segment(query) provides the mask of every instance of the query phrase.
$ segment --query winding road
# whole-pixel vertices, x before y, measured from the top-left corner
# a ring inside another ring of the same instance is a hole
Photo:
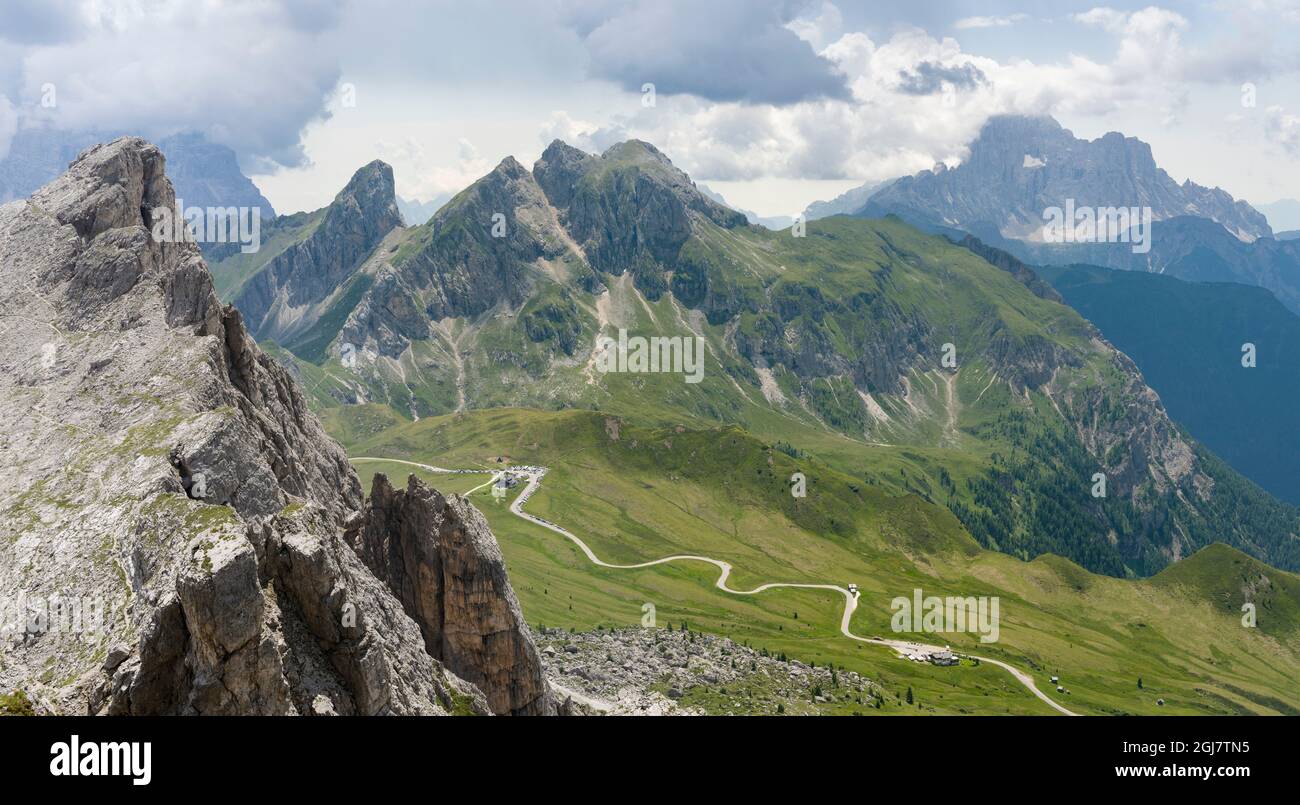
[[[838,592],[845,597],[845,605],[839,629],[845,637],[859,642],[890,647],[904,656],[918,653],[929,654],[942,651],[942,647],[907,641],[860,637],[850,631],[851,618],[857,607],[859,594],[834,584],[798,583],[767,583],[748,590],[739,590],[729,587],[727,581],[733,569],[728,562],[700,555],[679,554],[636,564],[613,564],[601,560],[583,540],[562,527],[524,511],[523,506],[540,485],[547,468],[511,468],[512,474],[527,477],[527,485],[509,506],[511,513],[525,520],[562,536],[574,543],[593,564],[604,568],[624,570],[640,569],[675,562],[691,561],[711,564],[721,571],[714,586],[728,594],[748,596],[779,588],[817,589]],[[967,654],[963,656],[1003,668],[1038,698],[1062,714],[1071,716],[1078,715],[1053,700],[1037,687],[1032,676],[1002,661]],[[495,482],[501,471],[487,469],[473,470],[453,470],[410,461],[375,457],[353,457],[352,462],[388,462],[417,467],[431,473],[442,474],[490,473],[493,478],[464,494],[469,494]]]

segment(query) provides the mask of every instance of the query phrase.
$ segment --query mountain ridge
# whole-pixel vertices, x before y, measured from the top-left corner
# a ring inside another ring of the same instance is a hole
[[[293,361],[318,405],[346,412],[358,403],[381,402],[409,419],[492,406],[592,407],[668,420],[682,415],[774,433],[779,423],[847,436],[864,450],[937,450],[908,460],[924,479],[919,487],[909,477],[902,489],[934,499],[952,461],[969,473],[942,498],[983,544],[1027,557],[1051,550],[1113,575],[1152,573],[1207,542],[1212,532],[1282,564],[1295,565],[1296,512],[1267,499],[1257,521],[1232,520],[1213,489],[1235,487],[1239,479],[1173,424],[1135,366],[1008,255],[977,254],[893,221],[837,217],[815,222],[803,238],[750,226],[742,215],[709,199],[655,147],[637,141],[616,145],[598,157],[556,141],[531,171],[509,157],[376,262],[374,282],[359,298],[318,362]],[[707,376],[696,386],[662,375],[620,375],[597,372],[597,335],[627,332],[703,339]],[[1108,501],[1089,499],[1086,481],[1100,470],[1110,481]],[[940,362],[950,346],[961,356],[952,367]]]
[[[1234,199],[1222,189],[1202,187],[1189,179],[1179,184],[1157,165],[1148,143],[1112,131],[1093,141],[1079,139],[1050,117],[992,116],[969,147],[969,156],[953,169],[941,164],[933,170],[898,179],[874,193],[857,214],[873,217],[889,212],[910,213],[934,224],[966,230],[980,237],[992,232],[1016,240],[1041,241],[1045,209],[1065,206],[1068,199],[1082,208],[1149,207],[1156,222],[1187,214],[1218,221],[1238,239],[1248,242],[1273,235],[1266,218],[1247,203]]]
[[[137,138],[125,138],[84,151],[67,172],[25,201],[0,205],[0,308],[4,313],[0,416],[8,436],[0,446],[0,464],[12,480],[0,493],[0,590],[5,600],[54,607],[37,626],[4,624],[3,687],[22,687],[43,712],[98,714],[427,714],[555,711],[526,626],[512,600],[493,538],[462,504],[449,503],[439,531],[417,522],[395,534],[364,509],[359,479],[339,446],[325,435],[293,378],[252,341],[235,307],[222,307],[196,245],[151,236],[152,211],[175,204],[161,151]],[[367,568],[344,539],[344,527],[362,528],[438,558],[448,574],[481,581],[471,595],[456,585],[435,590],[445,628],[476,636],[514,635],[501,653],[468,653],[464,643],[433,657],[394,591]],[[477,619],[474,603],[498,595],[505,608],[492,622]],[[100,616],[70,626],[58,601],[76,601],[77,613]],[[446,669],[453,664],[482,681],[483,689]],[[436,495],[412,480],[411,492],[436,501]],[[498,664],[513,669],[503,681]]]

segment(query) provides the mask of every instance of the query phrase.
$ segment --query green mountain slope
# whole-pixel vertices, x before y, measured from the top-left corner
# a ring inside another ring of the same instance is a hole
[[[734,425],[768,440],[783,439],[843,470],[948,507],[982,545],[1028,559],[1051,551],[1110,575],[1147,575],[1218,539],[1282,567],[1300,567],[1300,515],[1263,495],[1254,495],[1244,520],[1240,479],[1177,429],[1129,359],[1101,339],[1090,324],[1020,273],[898,221],[832,218],[810,224],[804,236],[748,226],[742,216],[709,199],[654,146],[632,141],[595,156],[556,142],[530,172],[511,158],[454,198],[429,221],[367,261],[367,286],[339,285],[320,334],[288,344],[323,408],[377,401],[411,420],[456,411],[506,406],[599,409],[650,424]],[[701,374],[688,383],[687,372],[607,372],[599,338],[683,338],[682,348],[703,344]]]
[[[1082,712],[1288,712],[1295,707],[1296,620],[1256,579],[1231,600],[1248,554],[1275,565],[1300,567],[1298,513],[1252,485],[1173,423],[1135,365],[1031,271],[992,251],[965,248],[892,219],[831,218],[780,234],[755,226],[705,196],[654,147],[633,141],[596,156],[554,143],[530,172],[511,158],[451,200],[430,220],[365,258],[367,286],[336,287],[331,322],[311,348],[266,346],[298,376],[329,429],[348,445],[362,472],[406,473],[404,460],[457,468],[541,464],[551,469],[528,509],[581,535],[607,561],[633,563],[673,554],[702,554],[730,562],[740,587],[775,581],[858,584],[864,595],[852,625],[858,635],[888,632],[891,599],[921,588],[945,594],[997,596],[1007,603],[1000,642],[975,646],[970,635],[944,633],[939,639],[1035,673],[1069,679],[1068,706]],[[857,646],[837,632],[843,598],[826,592],[782,589],[749,598],[721,593],[708,565],[665,565],[630,572],[596,567],[564,537],[517,518],[480,488],[474,494],[500,538],[530,621],[581,628],[636,623],[647,601],[662,615],[779,652],[844,665],[925,697],[927,712],[1052,712],[996,667],[941,669],[900,659],[878,646]],[[678,338],[679,356],[699,343],[701,363],[657,370],[616,361],[619,342],[637,338]],[[1224,603],[1269,605],[1270,628],[1246,629]],[[483,486],[485,475],[430,477],[459,492]],[[1183,578],[1158,573],[1195,554],[1202,569]],[[808,497],[792,497],[788,484],[796,470],[808,477]],[[1289,589],[1289,575],[1260,566],[1279,587]]]
[[[396,205],[391,167],[382,162],[375,161],[358,170],[330,205],[315,212],[277,218],[267,226],[267,240],[258,251],[248,254],[232,254],[211,266],[218,292],[236,304],[256,338],[278,342],[306,360],[318,363],[373,279],[379,264],[393,255],[407,236]]]
[[[1300,341],[1300,320],[1265,290],[1231,283],[1196,283],[1165,276],[1111,270],[1089,266],[1043,268],[1041,272],[1076,310],[1096,324],[1110,341],[1133,358],[1175,419],[1233,466],[1277,496],[1295,503],[1300,502],[1300,422],[1292,414],[1295,399],[1300,398],[1300,357],[1292,351]],[[1243,367],[1243,345],[1254,344],[1256,361],[1254,367]]]
[[[1091,574],[1070,561],[1047,555],[1029,563],[978,547],[952,515],[915,494],[900,494],[731,428],[645,427],[597,412],[545,412],[503,409],[424,419],[353,440],[347,446],[353,456],[383,456],[458,468],[540,464],[551,468],[527,510],[578,533],[606,562],[635,563],[678,553],[702,554],[729,561],[738,589],[773,581],[858,584],[862,592],[852,627],[857,634],[908,637],[891,631],[891,600],[920,588],[927,594],[999,597],[1002,629],[997,643],[984,643],[968,632],[918,636],[1022,667],[1042,683],[1059,675],[1070,692],[1056,698],[1082,713],[1295,713],[1300,705],[1300,617],[1296,604],[1300,580],[1222,545],[1212,545],[1148,580],[1122,580]],[[927,713],[1051,713],[1003,671],[990,667],[940,668],[899,659],[889,649],[857,645],[837,634],[843,598],[826,592],[776,590],[749,597],[727,596],[713,587],[717,572],[702,565],[678,564],[632,571],[597,568],[562,536],[520,520],[483,488],[472,496],[499,537],[526,614],[533,624],[584,629],[637,625],[647,602],[655,604],[660,624],[683,622],[792,657],[858,670],[898,694],[913,686]],[[428,480],[463,492],[482,485],[487,476],[428,475]],[[360,474],[409,472],[408,465],[358,461]],[[807,475],[808,497],[791,497],[788,477],[797,470]],[[1243,603],[1257,605],[1257,627],[1241,625]]]

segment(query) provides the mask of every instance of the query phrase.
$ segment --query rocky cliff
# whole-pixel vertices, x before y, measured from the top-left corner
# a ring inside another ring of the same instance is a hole
[[[961,229],[986,239],[995,233],[1011,239],[1041,240],[1045,208],[1064,207],[1071,198],[1077,207],[1151,207],[1154,221],[1188,214],[1217,221],[1243,241],[1272,235],[1266,218],[1243,201],[1237,201],[1220,188],[1206,188],[1188,180],[1180,185],[1157,166],[1149,144],[1113,131],[1092,142],[1078,138],[1050,117],[997,116],[990,119],[970,146],[967,158],[952,170],[943,166],[895,181],[872,194],[860,214],[875,217],[892,212],[918,222]]]
[[[235,303],[257,338],[285,342],[314,325],[333,299],[387,235],[403,223],[396,204],[392,168],[377,159],[359,170],[321,216],[319,222],[300,240],[276,255],[243,285]]]
[[[64,174],[29,199],[0,206],[0,465],[9,480],[0,491],[0,636],[0,688],[22,688],[46,712],[136,714],[436,714],[452,712],[542,712],[548,710],[535,650],[522,620],[487,617],[464,601],[518,615],[491,533],[481,530],[442,553],[442,568],[451,578],[472,578],[491,567],[491,582],[445,604],[442,628],[459,647],[480,640],[494,652],[450,652],[462,673],[496,686],[532,692],[522,706],[492,708],[484,691],[429,653],[421,626],[344,540],[345,530],[384,539],[385,532],[341,449],[324,435],[291,376],[256,346],[235,309],[221,306],[196,246],[152,238],[153,210],[175,203],[160,150],[139,139],[125,138],[85,151]],[[407,522],[400,538],[435,540]],[[407,493],[423,499],[434,494],[414,484]]]
[[[546,686],[537,652],[527,633],[521,610],[507,579],[504,560],[483,516],[464,499],[443,497],[411,476],[405,490],[394,490],[384,475],[376,475],[364,517],[357,520],[346,536],[374,573],[389,585],[409,615],[419,624],[428,654],[442,661],[452,672],[476,684],[485,693],[494,712],[517,714],[542,714],[548,706]]]

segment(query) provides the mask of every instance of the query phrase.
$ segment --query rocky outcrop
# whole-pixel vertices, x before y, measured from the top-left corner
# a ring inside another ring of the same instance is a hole
[[[175,203],[161,151],[139,139],[126,138],[85,151],[64,175],[26,200],[0,206],[0,466],[8,480],[0,492],[0,643],[4,650],[0,688],[22,688],[43,712],[137,714],[424,714],[491,711],[482,692],[427,652],[420,628],[344,540],[344,526],[362,516],[361,486],[340,448],[324,435],[291,376],[257,347],[234,309],[221,306],[195,244],[155,239],[150,232],[156,209]],[[462,547],[462,561],[501,562],[489,532]],[[458,622],[458,609],[446,630],[474,632],[482,621]],[[518,611],[502,570],[494,588]],[[462,654],[467,674],[481,655]]]
[[[539,657],[507,578],[502,555],[482,515],[461,497],[445,498],[410,475],[406,490],[394,490],[384,475],[377,474],[363,517],[348,530],[347,538],[374,573],[388,584],[407,612],[419,625],[427,652],[444,663],[452,671],[480,687],[494,712],[505,714],[545,714],[550,706]]]
[[[860,714],[888,694],[878,683],[841,667],[811,665],[716,636],[676,629],[669,623],[667,628],[606,629],[588,633],[546,628],[538,636],[548,674],[576,710],[586,713],[616,715],[687,715]]]
[[[414,340],[429,338],[431,323],[451,316],[475,316],[502,302],[515,307],[523,302],[531,289],[530,267],[539,260],[555,260],[569,249],[543,193],[530,172],[509,156],[487,175],[461,193],[435,214],[418,237],[419,247],[411,255],[381,269],[372,287],[352,312],[343,330],[343,341],[372,347],[381,354],[396,358]]]
[[[324,212],[319,223],[301,240],[278,254],[244,284],[235,302],[256,337],[287,343],[292,337],[308,330],[320,317],[327,305],[391,231],[403,225],[396,203],[392,168],[378,159],[360,169]]]

